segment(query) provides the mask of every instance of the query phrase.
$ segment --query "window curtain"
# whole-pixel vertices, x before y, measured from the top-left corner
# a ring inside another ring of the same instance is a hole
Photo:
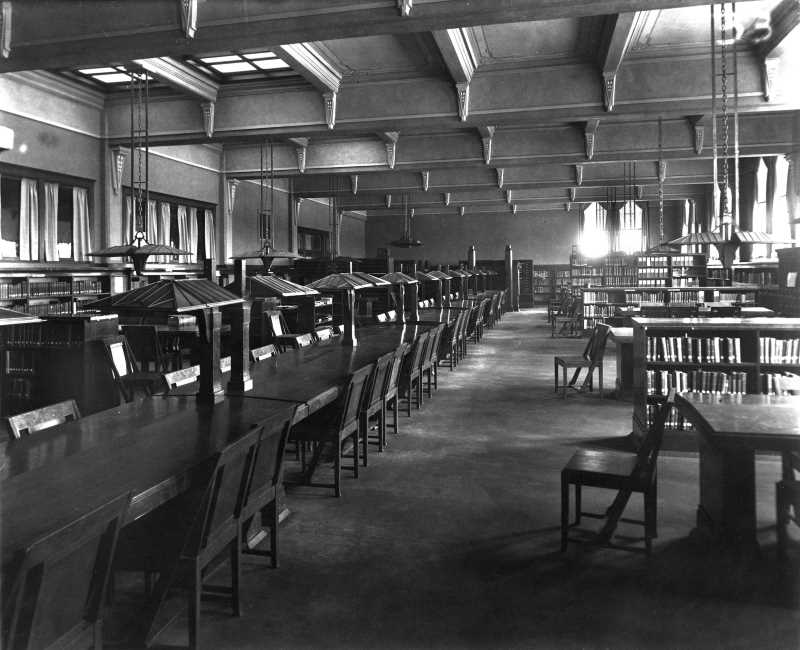
[[[177,208],[177,220],[178,240],[177,244],[178,248],[185,250],[190,250],[188,240],[188,219],[186,206],[178,205]],[[190,256],[184,255],[179,256],[179,260],[183,262],[191,262]]]
[[[59,257],[57,249],[57,240],[58,226],[57,222],[58,214],[58,201],[59,187],[57,183],[44,182],[44,189],[45,196],[43,233],[45,261],[58,261]]]
[[[73,187],[72,195],[73,211],[73,244],[72,248],[73,254],[73,259],[77,261],[85,261],[90,248],[89,222],[88,203],[88,193],[87,188]]]
[[[128,197],[124,205],[123,214],[121,244],[127,244],[132,243],[135,229],[134,224],[134,220],[132,212],[132,202],[131,197]]]
[[[159,213],[158,236],[157,243],[165,245],[170,245],[171,217],[171,204],[162,201],[159,205]],[[168,263],[170,260],[170,256],[166,255],[158,256],[158,260],[163,263]]]
[[[205,209],[204,214],[204,231],[205,247],[204,251],[205,255],[205,259],[213,259],[216,254],[214,215],[212,210]]]
[[[188,209],[187,229],[187,245],[186,249],[191,253],[188,257],[188,262],[196,262],[196,257],[198,246],[198,219],[197,208],[192,207]]]
[[[146,225],[146,239],[148,243],[153,244],[158,243],[158,219],[157,204],[155,200],[148,200],[147,204]]]
[[[23,178],[21,182],[19,260],[39,260],[38,248],[39,242],[38,229],[39,210],[37,180]]]

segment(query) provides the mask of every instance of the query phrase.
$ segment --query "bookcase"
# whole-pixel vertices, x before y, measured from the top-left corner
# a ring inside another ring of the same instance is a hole
[[[515,262],[519,278],[519,307],[532,307],[534,304],[534,266],[532,260],[518,260]]]
[[[109,274],[100,271],[77,274],[51,274],[20,271],[0,274],[0,305],[35,315],[60,314],[68,314],[81,310],[81,303],[111,293]]]
[[[104,351],[103,340],[119,338],[118,319],[116,315],[74,315],[70,316],[49,316],[44,322],[21,325],[11,325],[0,329],[0,415],[7,416],[70,398],[75,398],[82,413],[87,414],[118,404],[118,395]]]
[[[777,287],[758,292],[758,304],[772,309],[785,316],[800,317],[800,247],[781,249],[777,251],[779,263],[776,272]]]
[[[800,373],[800,318],[699,318],[675,319],[633,318],[634,336],[634,396],[633,429],[639,435],[643,435],[651,419],[654,407],[672,387],[681,392],[691,391],[732,394],[752,393],[781,394],[783,376]],[[673,429],[687,429],[690,425],[674,414],[669,424]]]
[[[580,289],[585,286],[602,284],[603,269],[601,263],[593,263],[578,251],[577,246],[573,246],[570,258],[570,279],[573,292],[576,296],[580,294]]]
[[[534,265],[533,269],[534,277],[534,301],[538,304],[546,304],[553,299],[557,299],[564,288],[571,289],[570,268],[569,264],[547,264],[545,265]]]
[[[706,257],[702,254],[687,254],[658,253],[640,255],[637,259],[637,286],[651,288],[663,287],[680,288],[690,288],[704,285],[706,276]]]

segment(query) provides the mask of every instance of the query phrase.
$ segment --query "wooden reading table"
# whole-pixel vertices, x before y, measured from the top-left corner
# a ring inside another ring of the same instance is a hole
[[[700,456],[700,502],[697,515],[697,527],[719,542],[736,546],[757,546],[756,530],[755,451],[787,452],[800,450],[800,396],[734,395],[690,394],[677,395],[676,405],[680,411],[696,428],[699,434]]]

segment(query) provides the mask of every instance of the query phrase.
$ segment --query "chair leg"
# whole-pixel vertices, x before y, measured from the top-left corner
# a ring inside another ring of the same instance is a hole
[[[580,524],[581,520],[582,508],[582,502],[581,485],[576,483],[575,486],[575,515],[574,524],[576,525]]]
[[[362,418],[361,416],[359,425],[360,435],[357,430],[356,437],[356,445],[361,444],[361,451],[363,458],[363,466],[366,467],[368,459],[367,459],[369,436],[369,418],[366,413],[362,413]],[[378,433],[379,437],[380,433]]]
[[[241,557],[241,539],[240,535],[241,527],[237,526],[238,531],[235,541],[232,543],[230,551],[231,555],[230,559],[231,563],[231,602],[234,616],[241,617],[240,596],[241,565],[240,561]]]
[[[379,426],[378,430],[379,440],[378,448],[379,452],[383,452],[386,445],[386,407],[385,403],[382,403],[378,416],[379,418]]]
[[[566,551],[568,535],[569,509],[569,484],[562,472],[561,481],[561,552]]]
[[[602,400],[603,396],[603,368],[602,363],[598,366],[598,377],[599,395]]]
[[[188,618],[189,648],[194,650],[198,649],[199,623],[201,600],[202,580],[202,573],[199,564],[195,563],[193,581],[189,595],[188,602]]]
[[[786,529],[789,521],[788,512],[790,506],[786,495],[785,484],[781,481],[776,484],[776,493],[775,497],[776,509],[777,541],[777,553],[779,559],[785,559],[787,554],[787,547],[788,537]]]
[[[357,425],[356,431],[350,436],[353,438],[353,462],[354,478],[359,478],[359,446],[360,442],[359,437],[359,432],[360,426]]]
[[[568,385],[567,380],[568,370],[566,365],[562,365],[562,378],[561,395],[562,399],[566,399],[566,394]]]
[[[555,388],[556,395],[559,391],[559,371],[558,362],[556,358],[554,358],[554,366]]]
[[[279,503],[277,497],[270,506],[269,509],[269,514],[271,519],[270,534],[270,541],[271,551],[270,555],[271,565],[272,568],[278,568],[279,562],[279,537],[278,533],[279,521]]]
[[[337,498],[341,496],[341,470],[342,452],[341,448],[342,446],[339,441],[336,445],[337,448],[336,453],[334,467],[334,483],[335,495]]]

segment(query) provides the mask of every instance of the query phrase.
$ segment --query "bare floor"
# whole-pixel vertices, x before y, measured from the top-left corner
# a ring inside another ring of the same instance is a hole
[[[572,546],[565,554],[559,553],[560,471],[577,445],[621,445],[630,430],[632,403],[572,393],[565,402],[553,393],[553,354],[580,354],[585,340],[551,338],[542,310],[525,310],[507,315],[453,372],[441,368],[439,392],[409,419],[401,415],[401,430],[383,454],[372,453],[360,479],[345,478],[342,499],[333,498],[331,490],[292,488],[286,499],[292,514],[281,528],[281,566],[276,570],[245,561],[242,618],[232,618],[223,603],[209,602],[203,609],[201,646],[210,648],[800,648],[800,613],[797,595],[797,543],[792,552],[793,565],[776,562],[774,546],[774,484],[780,472],[777,460],[766,456],[757,462],[759,524],[764,526],[761,556],[743,558],[710,550],[691,538],[698,498],[698,457],[686,440],[667,440],[659,464],[658,537],[652,557]],[[186,619],[178,618],[158,639],[165,645],[186,645]],[[584,506],[607,507],[611,496],[585,491]],[[608,346],[606,384],[614,387],[613,345]],[[627,515],[641,516],[641,499],[632,499]]]

